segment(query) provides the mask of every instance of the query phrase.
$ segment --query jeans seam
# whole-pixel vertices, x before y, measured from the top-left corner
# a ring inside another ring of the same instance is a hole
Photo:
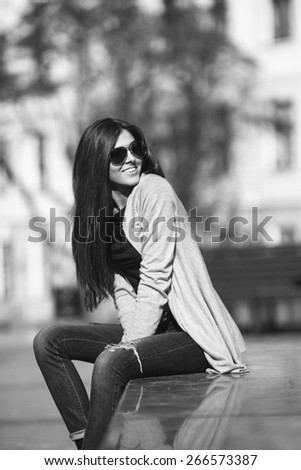
[[[171,352],[186,348],[194,345],[192,344],[188,344],[190,345],[186,345],[178,347],[173,348],[167,351],[165,351],[160,353],[154,354],[144,357],[143,356],[142,363],[143,361],[143,360],[152,358],[156,356],[160,356],[169,352]]]
[[[69,339],[64,339],[56,342],[56,353],[59,358],[64,369],[73,393],[75,397],[81,413],[84,420],[85,424],[87,424],[87,419],[84,412],[80,398],[78,394],[75,386],[66,366],[62,358],[58,352],[58,349],[61,344],[65,342],[72,341],[85,341],[91,342],[100,343],[100,341],[88,340],[80,340],[77,338],[67,338]]]
[[[129,380],[123,375],[123,371],[120,371],[118,370],[114,367],[111,368],[114,370],[116,376],[118,375],[121,380],[124,384],[124,391],[126,386],[129,382]],[[114,395],[114,403],[116,404],[114,409],[110,411],[114,411],[119,402],[120,401],[115,398],[118,397],[118,391],[116,387],[116,382],[115,380]],[[134,365],[134,362],[133,363]]]

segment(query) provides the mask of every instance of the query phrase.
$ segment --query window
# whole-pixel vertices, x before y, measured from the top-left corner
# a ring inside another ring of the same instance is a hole
[[[276,165],[278,169],[283,169],[291,167],[293,163],[293,139],[294,135],[293,112],[293,104],[289,101],[274,101],[272,105],[273,105],[273,120],[275,136],[276,146]]]
[[[286,38],[291,35],[291,6],[292,0],[273,0],[274,20],[274,38],[277,40]]]
[[[12,288],[12,272],[11,274],[12,266],[12,254],[11,245],[4,243],[0,243],[0,300],[5,300],[8,298]]]
[[[7,187],[12,177],[10,170],[7,163],[7,143],[3,140],[0,139],[0,193],[3,193]]]
[[[46,185],[46,178],[45,157],[45,138],[43,134],[38,133],[37,135],[38,143],[38,151],[39,167],[40,181],[40,185],[41,189],[45,189]]]

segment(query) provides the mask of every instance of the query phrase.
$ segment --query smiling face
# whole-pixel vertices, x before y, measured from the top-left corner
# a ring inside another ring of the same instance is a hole
[[[120,188],[128,187],[129,189],[137,185],[140,179],[141,170],[142,164],[142,159],[136,157],[132,154],[128,148],[131,143],[135,141],[135,137],[126,130],[123,130],[120,134],[114,148],[123,147],[127,147],[127,156],[125,160],[121,165],[115,166],[110,161],[109,174],[109,178],[111,182],[113,188],[117,189]]]

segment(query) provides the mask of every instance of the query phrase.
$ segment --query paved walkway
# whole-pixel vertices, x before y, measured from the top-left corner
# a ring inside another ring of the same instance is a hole
[[[38,330],[26,329],[0,333],[0,361],[1,365],[0,384],[0,449],[74,449],[75,447],[69,438],[61,418],[46,387],[34,357],[32,347],[32,340]],[[89,387],[89,380],[92,368],[91,364],[77,363],[79,370],[88,389]]]
[[[155,449],[301,449],[301,335],[275,335],[258,337],[245,337],[249,348],[245,358],[252,372],[239,380],[224,376],[211,380],[204,374],[168,378],[147,379],[134,381],[130,384],[114,418],[104,448]],[[35,330],[0,333],[0,359],[1,363],[0,386],[0,449],[75,449],[69,440],[65,427],[45,386],[34,359],[31,345]],[[92,366],[88,364],[76,363],[88,389]]]

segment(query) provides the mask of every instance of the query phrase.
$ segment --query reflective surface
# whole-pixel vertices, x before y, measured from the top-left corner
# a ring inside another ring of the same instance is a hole
[[[301,449],[301,341],[299,336],[290,337],[275,336],[248,340],[248,352],[244,355],[251,373],[241,377],[223,376],[211,378],[205,374],[140,379],[131,382],[128,387],[113,419],[105,440],[102,444],[102,449],[253,449]]]
[[[301,449],[301,335],[274,335],[270,336],[246,337],[248,349],[245,358],[251,372],[244,377],[238,378],[223,376],[211,379],[204,374],[146,379],[131,382],[114,417],[103,448],[148,449]],[[69,439],[68,433],[42,378],[34,359],[32,349],[32,336],[22,331],[17,335],[0,334],[0,449],[76,449]],[[91,364],[77,362],[76,365],[89,391],[92,368]]]

